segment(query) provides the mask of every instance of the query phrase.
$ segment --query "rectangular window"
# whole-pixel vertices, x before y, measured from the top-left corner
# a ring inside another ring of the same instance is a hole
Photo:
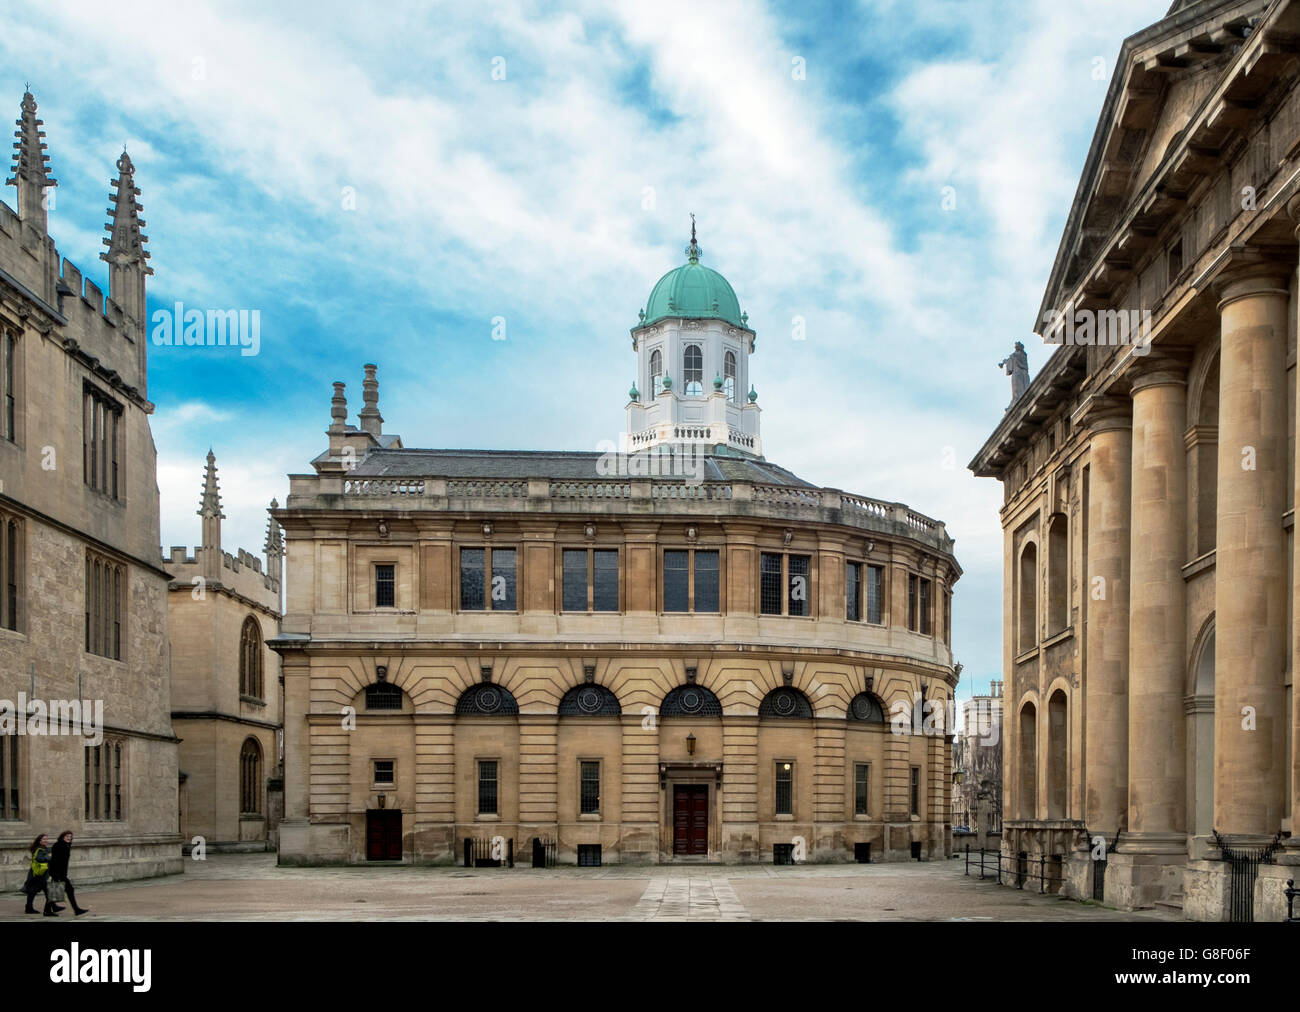
[[[912,766],[910,784],[911,814],[914,816],[920,816],[920,767],[916,766]]]
[[[478,762],[478,815],[493,815],[498,814],[498,762],[493,760],[484,760]]]
[[[931,635],[932,628],[931,590],[932,582],[928,579],[922,578],[919,582],[919,622],[920,626],[919,630],[922,634]]]
[[[845,572],[846,621],[856,621],[861,620],[861,564],[856,562],[847,562]]]
[[[883,620],[884,569],[880,566],[870,565],[867,568],[866,603],[866,621],[875,624],[882,624]]]
[[[486,589],[485,570],[486,552],[481,548],[462,548],[460,554],[460,607],[461,611],[484,610]]]
[[[618,550],[565,549],[562,553],[562,611],[582,611],[615,612],[619,611]]]
[[[101,556],[88,552],[85,563],[85,651],[116,660],[122,660],[121,632],[124,606],[125,572],[124,567]]]
[[[395,782],[394,760],[374,760],[373,765],[373,783],[377,785],[387,785],[392,786]]]
[[[516,549],[511,548],[491,549],[492,586],[491,591],[491,606],[493,610],[513,611],[517,609]]]
[[[0,627],[16,631],[19,627],[18,607],[20,582],[21,550],[19,531],[19,521],[0,512]]]
[[[856,815],[868,815],[869,786],[869,776],[870,764],[859,763],[855,765],[854,788],[854,811]]]
[[[908,629],[914,631],[918,631],[918,593],[919,577],[914,574],[909,574],[908,581]]]
[[[593,610],[599,612],[617,612],[619,608],[619,591],[618,558],[619,554],[617,550],[593,550]]]
[[[375,608],[395,607],[395,566],[391,564],[377,564],[375,568]]]
[[[682,550],[665,550],[664,555],[663,592],[663,611],[668,612],[689,612],[689,552]]]
[[[3,417],[0,421],[0,436],[11,442],[16,440],[17,391],[17,337],[12,331],[5,331],[0,341],[0,391],[3,395]]]
[[[86,748],[84,761],[85,779],[85,818],[90,821],[123,821],[123,786],[125,782],[124,757],[125,741],[121,739],[106,739],[100,745]]]
[[[97,389],[87,385],[83,393],[83,481],[90,487],[115,499],[120,498],[119,460],[121,451],[121,429],[122,407]]]
[[[588,552],[584,549],[573,550],[567,549],[562,551],[562,611],[586,611],[588,602]]]
[[[663,611],[669,612],[719,613],[720,609],[720,556],[717,550],[666,550],[663,554]]]
[[[809,591],[810,557],[802,555],[791,555],[787,557],[788,571],[788,615],[805,617],[810,614],[809,599]]]
[[[20,800],[19,769],[19,737],[13,733],[0,737],[0,820],[19,820],[21,811]]]
[[[761,614],[778,615],[782,614],[781,576],[782,568],[782,555],[763,552],[761,556],[761,575],[760,596]]]
[[[809,616],[811,612],[810,555],[786,555],[775,553],[762,553],[760,561],[760,613],[771,615]]]
[[[793,763],[788,761],[777,761],[776,766],[775,793],[775,815],[793,815]]]
[[[596,761],[583,761],[580,765],[580,813],[585,814],[594,814],[600,811],[599,799],[600,791],[600,763]]]
[[[719,553],[715,551],[696,550],[694,554],[694,611],[698,613],[715,613],[719,611]]]

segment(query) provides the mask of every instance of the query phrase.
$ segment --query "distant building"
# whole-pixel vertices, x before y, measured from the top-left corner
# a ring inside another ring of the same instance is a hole
[[[199,836],[210,849],[274,849],[283,804],[281,759],[282,699],[279,658],[266,644],[278,635],[280,626],[283,547],[279,526],[270,519],[265,546],[266,562],[241,549],[233,555],[222,550],[222,509],[215,458],[209,451],[200,506],[202,541],[191,556],[184,548],[174,548],[165,564],[172,576],[168,596],[168,621],[171,637],[172,720],[180,739],[180,827],[187,849]]]
[[[944,856],[951,850],[948,733],[893,734],[886,716],[895,702],[946,705],[957,684],[950,644],[952,586],[961,575],[944,525],[898,504],[813,485],[761,457],[757,397],[747,369],[756,338],[726,278],[703,265],[693,235],[686,262],[660,279],[631,334],[638,372],[627,401],[627,442],[608,453],[409,449],[382,428],[374,366],[367,366],[358,426],[350,425],[343,383],[335,383],[327,450],[312,461],[314,473],[292,475],[288,502],[272,514],[284,527],[288,552],[286,614],[278,640],[285,681],[285,815],[280,837],[281,862],[460,861],[465,851],[528,860],[534,843],[552,842],[565,863],[909,860]]]
[[[989,695],[974,696],[964,704],[961,721],[954,744],[953,826],[966,828],[973,833],[972,842],[979,847],[996,847],[1001,830],[1002,774],[1002,681],[992,680]]]
[[[181,870],[177,812],[177,743],[171,720],[166,597],[168,577],[159,559],[159,497],[146,377],[145,282],[150,273],[132,161],[124,151],[118,160],[103,259],[109,265],[108,295],[59,254],[48,232],[48,208],[53,192],[36,101],[24,94],[9,184],[18,187],[17,213],[0,203],[0,887],[14,889],[26,878],[30,844],[37,833],[76,833],[73,876],[79,882],[153,875]],[[71,719],[76,702],[84,725],[101,706],[102,724],[93,734],[49,733],[52,714]]]

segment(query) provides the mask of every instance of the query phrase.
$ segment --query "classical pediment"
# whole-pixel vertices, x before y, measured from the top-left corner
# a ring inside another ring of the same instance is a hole
[[[1211,98],[1234,54],[1240,49],[1269,0],[1196,0],[1175,3],[1164,19],[1124,41],[1038,316],[1058,307],[1093,267],[1099,254],[1108,247],[1117,227],[1141,205],[1138,227],[1147,221],[1150,235],[1187,196],[1179,181],[1192,185],[1204,171],[1196,150],[1179,154],[1188,127]],[[1181,173],[1165,173],[1167,159],[1182,159]],[[1159,173],[1165,176],[1152,193],[1150,184]],[[1109,250],[1108,257],[1123,257],[1124,251]],[[1215,152],[1205,151],[1207,161]]]

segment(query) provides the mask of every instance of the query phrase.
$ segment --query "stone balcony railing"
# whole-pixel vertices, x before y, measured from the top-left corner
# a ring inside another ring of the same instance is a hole
[[[630,515],[735,516],[844,525],[871,532],[908,538],[951,555],[954,546],[944,524],[900,504],[877,500],[832,489],[732,481],[691,483],[680,479],[629,478],[596,480],[399,478],[334,475],[291,475],[291,491],[284,510],[363,510],[626,514]]]

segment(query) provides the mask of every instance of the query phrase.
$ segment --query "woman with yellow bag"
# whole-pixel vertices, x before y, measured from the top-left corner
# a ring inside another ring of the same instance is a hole
[[[31,845],[31,859],[28,877],[25,884],[26,902],[26,913],[37,913],[32,903],[38,891],[45,895],[45,902],[43,912],[44,916],[57,916],[58,909],[51,899],[48,890],[49,879],[48,874],[51,855],[48,844],[48,834],[40,834]]]

